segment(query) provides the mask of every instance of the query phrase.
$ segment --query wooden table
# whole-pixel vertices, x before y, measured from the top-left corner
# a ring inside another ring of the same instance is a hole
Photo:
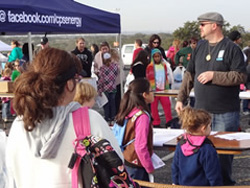
[[[154,95],[157,96],[164,96],[173,97],[177,97],[177,96],[179,92],[179,90],[165,90],[163,91],[158,91],[154,92]]]
[[[158,91],[154,92],[154,95],[157,96],[162,96],[173,97],[177,97],[177,96],[179,92],[179,90],[173,90],[169,89],[171,90]],[[243,91],[239,93],[240,100],[241,99],[250,99],[250,91]],[[192,90],[190,93],[191,98],[192,97],[194,97],[194,93]]]
[[[214,136],[218,135],[233,133],[231,132],[219,132],[217,133],[209,136],[209,138],[213,143],[217,151],[217,153],[222,154],[240,154],[244,151],[246,150],[250,150],[250,138],[246,140],[228,140],[216,137]],[[179,137],[177,137],[173,139],[164,143],[163,146],[169,148],[170,150],[174,150],[178,142],[177,139]]]
[[[7,97],[14,98],[14,94],[12,93],[6,93],[0,92],[0,97]]]

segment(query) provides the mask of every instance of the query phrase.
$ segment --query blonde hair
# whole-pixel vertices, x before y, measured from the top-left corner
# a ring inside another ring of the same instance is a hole
[[[12,72],[13,71],[9,68],[5,68],[3,71],[3,76],[10,76]]]
[[[190,107],[185,107],[181,112],[179,116],[180,122],[182,126],[182,128],[186,130],[188,132],[193,133],[191,132],[196,132],[200,127],[205,125],[207,127],[211,122],[211,118],[210,114],[206,111],[201,109],[194,109]]]
[[[178,51],[180,47],[180,42],[181,44],[180,40],[176,39],[175,39],[172,44],[173,45],[176,52]]]
[[[81,82],[77,84],[76,89],[76,95],[75,93],[74,101],[79,102],[82,106],[85,102],[89,102],[91,99],[96,97],[97,96],[97,92],[95,88],[91,85],[89,83]]]

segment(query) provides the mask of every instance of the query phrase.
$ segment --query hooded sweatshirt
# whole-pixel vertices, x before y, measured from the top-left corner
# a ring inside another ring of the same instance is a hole
[[[219,186],[223,185],[222,177],[221,176],[220,165],[216,150],[213,146],[205,141],[207,138],[204,136],[195,136],[188,134],[184,134],[183,137],[176,147],[176,149],[172,165],[172,179],[173,183],[177,185],[194,186]]]
[[[6,162],[9,173],[9,175],[18,188],[42,188],[46,187],[53,188],[62,188],[71,187],[71,174],[67,166],[74,150],[73,146],[73,142],[76,137],[75,134],[73,124],[72,112],[80,108],[80,104],[76,102],[72,102],[66,106],[53,107],[53,118],[44,120],[39,124],[35,128],[32,132],[27,132],[24,128],[22,117],[17,117],[14,121],[11,128],[6,149]],[[89,109],[89,114],[91,130],[91,134],[109,140],[111,144],[122,159],[123,157],[114,135],[109,128],[106,122],[99,113],[93,110]]]
[[[151,55],[151,61],[149,65],[147,66],[146,71],[146,77],[149,81],[150,83],[151,89],[155,91],[155,90],[159,90],[159,88],[157,88],[156,79],[156,72],[155,63],[153,57],[155,53],[157,53],[161,54],[160,50],[156,48],[152,50]],[[165,76],[164,81],[165,82],[164,85],[164,89],[169,89],[168,74],[167,67],[166,63],[165,63],[162,58],[160,65],[161,64],[164,68],[165,73],[164,76]]]
[[[176,49],[174,48],[176,47],[173,46],[169,47],[166,57],[170,60],[171,66],[174,66],[175,68],[175,60],[174,57],[175,59],[175,55],[179,50],[180,49]]]

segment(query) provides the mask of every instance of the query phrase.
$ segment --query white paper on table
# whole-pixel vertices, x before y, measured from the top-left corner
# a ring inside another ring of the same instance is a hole
[[[184,130],[182,129],[168,129],[158,128],[154,128],[153,131],[154,132],[153,135],[153,145],[156,146],[163,146],[164,143],[169,141],[179,136],[184,133]]]
[[[239,95],[240,99],[250,99],[250,91],[243,91],[239,92]],[[191,91],[189,96],[191,97],[195,97],[195,95],[194,91]]]
[[[161,159],[159,156],[154,153],[153,154],[151,157],[151,160],[153,164],[155,170],[156,169],[163,167],[165,164]]]
[[[240,133],[232,133],[220,135],[216,135],[215,137],[216,137],[229,140],[249,140],[250,138],[250,133],[244,133],[238,132]]]
[[[99,94],[96,98],[96,103],[100,109],[102,107],[108,102],[108,100],[105,94],[103,93],[102,92],[101,97]]]
[[[218,133],[218,131],[212,131],[211,130],[210,135],[214,135]]]

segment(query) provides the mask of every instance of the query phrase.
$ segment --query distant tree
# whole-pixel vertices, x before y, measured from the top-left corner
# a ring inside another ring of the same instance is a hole
[[[188,40],[192,37],[194,37],[199,38],[200,34],[199,27],[199,23],[196,21],[191,21],[193,22],[187,21],[189,22],[185,22],[183,27],[179,27],[178,29],[173,32],[173,37],[182,41],[187,40]]]
[[[243,26],[239,25],[235,26],[231,27],[232,28],[228,31],[230,32],[234,30],[238,30],[241,34],[245,34],[246,32]]]
[[[189,22],[185,22],[183,27],[179,27],[178,29],[173,32],[173,37],[183,41],[185,40],[189,40],[192,37],[200,38],[200,34],[199,23],[198,21],[191,21],[193,22],[187,21]],[[223,33],[226,37],[232,30],[236,29],[243,33],[245,32],[244,27],[240,26],[242,25],[233,26],[231,29],[229,23],[225,21],[225,23],[223,27]]]

